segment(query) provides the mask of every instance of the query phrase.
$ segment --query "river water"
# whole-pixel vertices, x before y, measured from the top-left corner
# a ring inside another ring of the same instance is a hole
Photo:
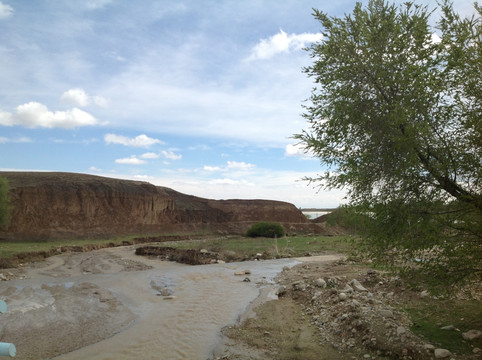
[[[209,359],[214,348],[220,340],[220,331],[224,326],[234,323],[252,301],[257,298],[262,287],[270,286],[274,277],[286,266],[293,266],[297,261],[288,259],[193,266],[142,258],[144,262],[154,267],[149,270],[112,273],[84,274],[77,278],[56,279],[55,282],[70,281],[87,281],[110,290],[136,315],[136,321],[125,330],[109,338],[55,358],[57,360],[92,359],[174,359]],[[107,249],[118,254],[122,250],[124,258],[135,258],[131,249],[118,249]],[[235,271],[250,270],[250,275],[236,276]],[[159,296],[160,290],[171,296]],[[250,282],[242,281],[249,277]]]

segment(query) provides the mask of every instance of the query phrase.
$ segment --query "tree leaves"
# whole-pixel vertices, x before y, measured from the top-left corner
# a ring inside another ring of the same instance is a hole
[[[313,13],[323,26],[324,39],[308,48],[314,63],[303,71],[315,81],[309,104],[304,107],[309,130],[293,136],[319,157],[322,166],[327,168],[326,174],[308,180],[318,181],[321,187],[348,187],[351,207],[368,218],[365,235],[378,250],[372,252],[380,254],[392,247],[403,249],[408,258],[421,251],[431,251],[435,247],[453,250],[443,254],[444,261],[449,268],[450,253],[467,255],[471,262],[482,260],[481,229],[477,222],[482,223],[481,167],[482,149],[481,133],[482,104],[481,17],[465,19],[455,14],[450,3],[446,0],[441,5],[443,15],[435,29],[428,24],[432,12],[427,8],[410,2],[398,7],[383,0],[370,0],[365,8],[358,2],[351,14],[337,19],[317,10]],[[469,265],[466,278],[482,275],[480,267]],[[421,263],[421,267],[427,269],[437,261]],[[454,257],[453,264],[461,264]]]

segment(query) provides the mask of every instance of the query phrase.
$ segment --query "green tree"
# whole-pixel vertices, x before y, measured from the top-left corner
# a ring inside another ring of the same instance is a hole
[[[476,16],[462,19],[447,0],[441,3],[441,17],[434,27],[430,25],[431,11],[426,7],[410,3],[398,6],[379,0],[370,0],[365,7],[357,3],[352,13],[341,18],[331,17],[316,9],[313,15],[322,23],[324,39],[308,48],[314,64],[304,70],[316,83],[304,114],[310,128],[294,136],[318,158],[327,171],[315,178],[306,178],[325,188],[348,188],[349,209],[364,216],[363,236],[374,259],[386,263],[396,263],[406,271],[420,271],[432,280],[456,284],[469,279],[482,279],[482,196],[481,192],[482,116],[481,6],[474,4]],[[393,255],[403,253],[402,258]]]
[[[8,196],[9,185],[7,179],[0,177],[0,229],[1,229],[6,225],[10,211],[10,206]]]

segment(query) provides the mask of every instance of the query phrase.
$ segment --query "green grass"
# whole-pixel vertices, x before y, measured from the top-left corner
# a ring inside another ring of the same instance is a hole
[[[471,354],[473,347],[477,347],[482,348],[482,339],[471,341],[465,341],[462,337],[462,333],[472,329],[482,329],[482,307],[480,301],[474,300],[440,299],[435,301],[429,299],[409,304],[405,309],[409,314],[413,322],[412,331],[432,344],[437,347],[448,349],[452,352],[459,354]],[[441,327],[452,325],[459,330],[442,330]]]
[[[335,236],[331,237],[323,236],[305,236],[285,237],[276,239],[268,238],[251,238],[238,236],[238,237],[198,240],[170,242],[166,245],[178,248],[187,249],[199,249],[204,248],[210,251],[220,252],[223,251],[230,251],[242,256],[248,257],[253,256],[257,253],[262,253],[266,252],[274,257],[289,257],[304,256],[308,254],[313,254],[330,252],[349,253],[353,250],[353,240],[345,236]]]

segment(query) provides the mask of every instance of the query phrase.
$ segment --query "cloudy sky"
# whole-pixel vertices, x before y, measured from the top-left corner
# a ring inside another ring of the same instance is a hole
[[[310,96],[311,82],[301,70],[311,62],[308,53],[302,49],[321,39],[320,25],[311,15],[314,7],[336,16],[351,12],[356,2],[352,0],[185,0],[181,1],[155,0],[68,0],[0,0],[0,170],[66,171],[146,181],[192,195],[215,199],[238,198],[260,198],[288,201],[299,207],[334,207],[343,202],[343,191],[320,191],[300,179],[322,172],[318,160],[306,156],[290,137],[306,128],[301,105]],[[455,7],[461,12],[472,12],[472,0],[454,0]],[[427,0],[421,3],[433,5],[435,1]]]

